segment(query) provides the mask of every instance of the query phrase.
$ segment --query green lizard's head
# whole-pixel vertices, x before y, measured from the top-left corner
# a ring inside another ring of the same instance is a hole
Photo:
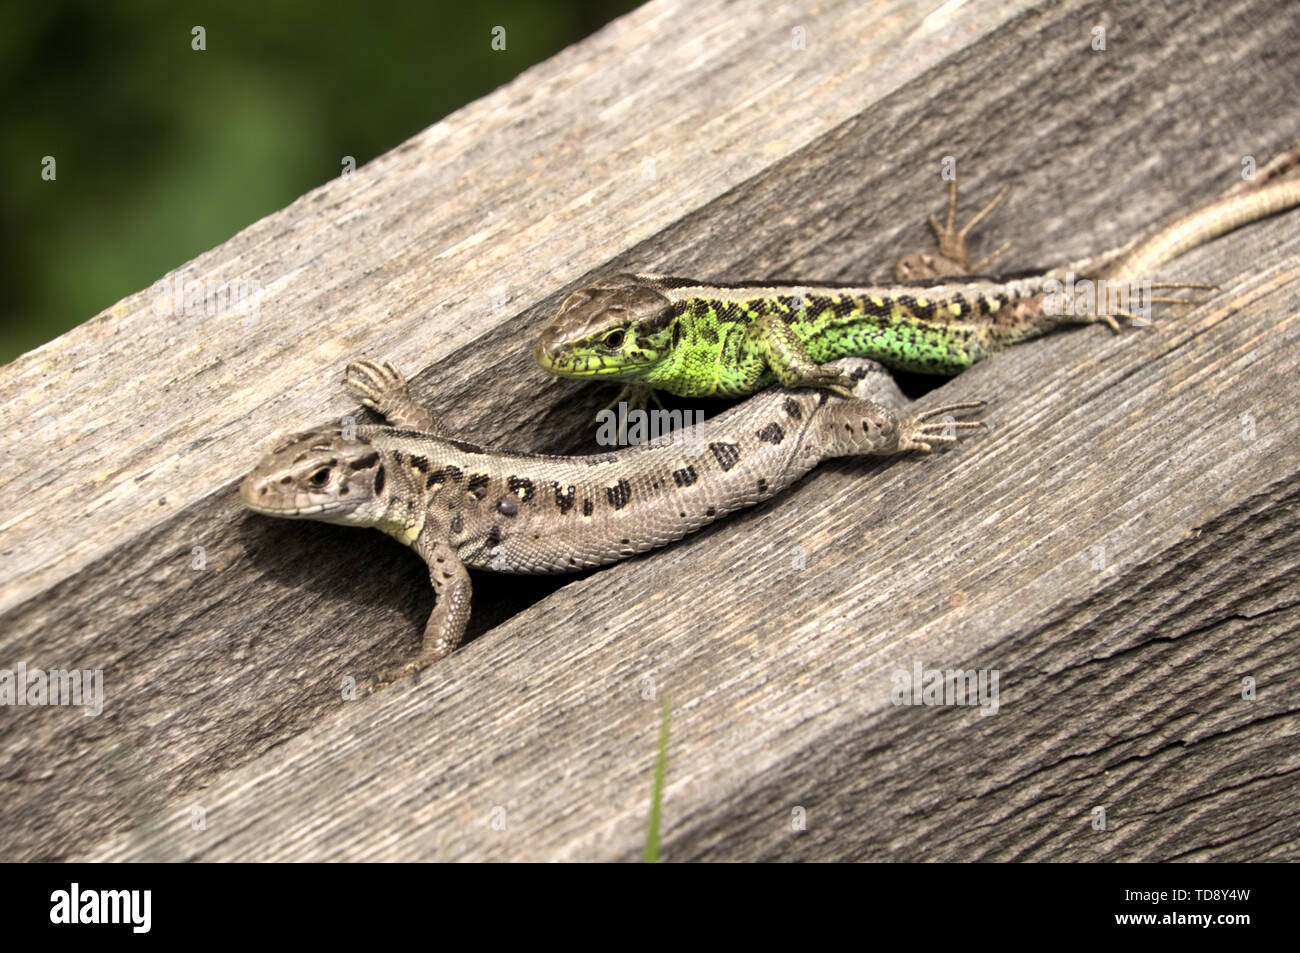
[[[655,286],[652,278],[623,274],[609,277],[575,292],[567,298],[536,344],[534,351],[535,360],[547,371],[564,377],[601,377],[622,381],[641,381],[671,349],[673,302]]]
[[[240,495],[245,505],[260,514],[363,526],[378,526],[388,508],[383,461],[376,448],[360,436],[347,436],[341,427],[321,428],[298,435],[264,457],[240,484]]]

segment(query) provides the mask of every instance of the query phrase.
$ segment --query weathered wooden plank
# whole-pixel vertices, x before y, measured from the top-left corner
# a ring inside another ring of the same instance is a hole
[[[1177,274],[1213,278],[1231,289],[1212,308],[1114,339],[1095,328],[1027,346],[962,376],[944,396],[992,396],[992,435],[940,460],[828,466],[788,496],[672,548],[566,585],[412,685],[348,706],[336,700],[339,675],[377,671],[413,650],[430,599],[419,563],[380,536],[241,516],[229,488],[270,425],[298,426],[348,407],[332,388],[344,357],[364,350],[428,369],[422,390],[472,433],[542,450],[572,445],[598,396],[544,378],[526,363],[530,336],[574,279],[597,267],[830,278],[879,276],[898,252],[924,240],[921,211],[938,203],[937,159],[956,154],[977,196],[1008,177],[1019,185],[996,228],[1017,241],[1008,266],[1050,263],[1101,248],[1226,186],[1239,158],[1296,138],[1282,89],[1295,88],[1294,12],[1264,2],[1113,12],[1110,56],[1087,48],[1101,9],[1081,4],[1030,12],[989,33],[980,19],[928,30],[914,7],[864,14],[832,5],[808,35],[835,35],[825,59],[774,69],[756,55],[785,8],[726,11],[728,33],[664,4],[634,14],[648,63],[695,31],[741,43],[754,63],[722,61],[742,86],[753,68],[770,83],[732,91],[703,72],[674,77],[665,110],[722,117],[698,139],[702,186],[594,198],[590,216],[544,224],[547,194],[568,181],[495,180],[500,212],[521,227],[447,235],[442,217],[406,207],[430,186],[422,146],[380,161],[375,206],[343,206],[367,225],[343,238],[304,200],[250,245],[223,246],[267,266],[302,297],[232,347],[227,425],[201,416],[214,402],[199,378],[173,431],[144,441],[145,457],[175,469],[182,440],[218,438],[188,452],[180,511],[128,521],[110,493],[94,517],[124,523],[104,547],[41,563],[6,586],[5,652],[104,667],[121,681],[102,720],[46,711],[6,714],[5,846],[9,856],[378,857],[634,857],[642,833],[657,715],[645,678],[676,701],[666,817],[667,857],[1282,856],[1293,806],[1278,795],[1293,764],[1295,505],[1296,224],[1279,218],[1188,258]],[[938,666],[996,665],[1007,673],[1002,714],[892,707],[888,674],[915,661]],[[468,319],[507,268],[524,280],[505,309]],[[97,841],[129,826],[131,800],[142,817],[164,801],[169,822],[150,835]],[[571,62],[593,104],[624,67]],[[511,600],[520,580],[477,577],[477,610]],[[1259,701],[1231,704],[1242,671],[1262,671]],[[435,278],[464,295],[429,321]],[[597,153],[572,169],[584,187],[608,174]],[[553,62],[496,97],[544,90]],[[131,318],[109,317],[73,333],[129,333]],[[1092,836],[1087,811],[1107,805],[1112,830]],[[892,45],[888,64],[911,63],[907,85],[871,52]],[[804,113],[771,116],[795,84]],[[205,545],[213,572],[188,569],[191,546]],[[192,804],[208,808],[206,832],[187,827]],[[790,834],[793,807],[808,809],[809,831]],[[115,781],[95,772],[119,744]],[[860,84],[843,115],[843,70]],[[460,178],[487,147],[466,144]],[[631,43],[619,25],[591,42]],[[808,131],[810,116],[854,115]],[[389,310],[392,324],[371,328],[362,318]],[[1223,67],[1267,63],[1267,77]],[[506,831],[489,826],[494,808],[505,808]],[[312,297],[298,267],[327,288]],[[695,211],[729,180],[743,184]],[[105,449],[132,442],[106,432]]]
[[[144,857],[161,845],[195,858],[635,858],[643,827],[656,726],[656,703],[642,697],[647,678],[676,703],[665,812],[666,858],[1233,859],[1294,857],[1300,633],[1300,486],[1291,380],[1300,369],[1300,236],[1280,223],[1244,245],[1260,251],[1289,231],[1279,250],[1291,263],[1239,280],[1221,305],[1123,342],[1086,332],[1047,343],[1022,363],[998,360],[951,385],[954,399],[999,391],[989,439],[939,461],[824,468],[793,494],[651,559],[634,560],[567,587],[484,637],[425,680],[343,713],[183,803],[160,841],[108,845],[96,858]],[[892,673],[924,666],[999,668],[1003,677],[1000,713],[891,706]],[[193,803],[208,808],[208,831],[189,832],[183,811]],[[806,811],[808,831],[791,832],[793,809]],[[1256,701],[1241,699],[1244,676],[1259,683]],[[1089,828],[1096,807],[1106,808],[1106,832]],[[1254,438],[1241,430],[1245,414],[1258,416]],[[1195,273],[1221,275],[1205,255]],[[506,831],[491,827],[497,809],[505,811]]]
[[[337,708],[337,674],[367,675],[412,651],[431,601],[425,574],[411,556],[368,538],[316,526],[300,537],[238,511],[232,485],[278,429],[293,429],[352,408],[337,386],[345,358],[371,352],[413,369],[436,362],[439,395],[450,425],[522,447],[589,438],[574,386],[550,380],[530,363],[531,335],[566,285],[826,131],[942,57],[943,48],[919,40],[900,48],[920,18],[905,4],[881,5],[867,15],[850,3],[825,4],[817,14],[772,3],[740,11],[722,3],[646,6],[426,131],[345,181],[331,182],[177,271],[183,279],[247,279],[265,288],[258,321],[157,315],[148,289],[0,371],[0,402],[7,422],[0,552],[0,658],[106,670],[111,703],[102,719],[33,711],[5,713],[3,732],[15,773],[0,782],[3,847],[7,856],[60,856],[130,822],[121,785],[99,766],[114,744],[137,753],[138,771],[157,800],[200,788],[222,769],[252,758]],[[482,631],[495,604],[539,584],[512,580],[480,584],[476,624]],[[952,19],[973,37],[1006,18],[998,4],[973,4]],[[804,25],[814,38],[812,51],[790,51],[792,28]],[[329,561],[315,554],[340,545],[355,558]],[[195,547],[202,547],[206,570],[192,569]]]

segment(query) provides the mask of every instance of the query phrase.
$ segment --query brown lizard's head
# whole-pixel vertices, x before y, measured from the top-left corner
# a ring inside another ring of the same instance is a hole
[[[298,435],[264,457],[240,484],[240,496],[246,505],[260,514],[363,526],[379,526],[388,508],[388,496],[385,491],[386,476],[381,454],[363,437],[337,426],[321,428]]]
[[[565,377],[597,377],[622,381],[641,381],[670,350],[673,303],[657,286],[654,278],[620,273],[574,292],[568,297],[539,339],[534,350],[535,359],[547,371]]]

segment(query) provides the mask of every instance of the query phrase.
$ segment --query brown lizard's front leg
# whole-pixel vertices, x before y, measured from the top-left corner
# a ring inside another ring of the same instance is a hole
[[[471,612],[472,584],[467,570],[450,544],[441,539],[433,539],[426,530],[416,541],[413,547],[427,563],[435,595],[435,605],[427,622],[419,654],[415,659],[381,679],[373,686],[377,689],[414,674],[449,655],[462,641]]]
[[[345,386],[367,407],[377,412],[394,426],[434,434],[443,434],[431,412],[416,402],[409,394],[406,381],[391,363],[380,364],[366,359],[360,359],[349,364],[346,369]]]
[[[414,549],[426,560],[435,592],[436,602],[426,626],[420,654],[407,668],[416,671],[450,654],[460,643],[464,635],[471,608],[472,585],[468,572],[450,544],[444,540],[431,538],[427,532],[417,539]]]
[[[417,657],[397,672],[379,680],[374,687],[378,688],[419,671],[450,654],[462,641],[471,611],[472,585],[468,572],[454,549],[446,540],[432,534],[429,523],[412,545],[426,562],[435,594],[435,606],[427,622],[420,652]],[[410,397],[405,379],[391,363],[380,364],[363,359],[347,365],[345,383],[348,389],[361,398],[364,404],[380,413],[395,426],[421,431],[431,435],[436,432],[433,414]]]

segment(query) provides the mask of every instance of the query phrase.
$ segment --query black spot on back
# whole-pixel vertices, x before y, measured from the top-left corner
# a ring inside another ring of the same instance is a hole
[[[631,496],[631,486],[627,480],[620,479],[616,485],[606,488],[606,494],[610,504],[615,510],[620,509],[626,505],[629,501]]]
[[[575,504],[575,487],[571,485],[567,487],[567,492],[562,491],[559,483],[553,481],[552,485],[554,489],[556,504],[561,514],[566,514]]]
[[[910,308],[917,317],[927,322],[932,322],[936,312],[936,303],[934,299],[927,298],[924,305],[914,298],[910,302]]]
[[[865,303],[868,307],[864,308],[864,301],[850,296],[840,296],[833,300],[832,308],[835,315],[841,318],[863,313],[870,313],[875,310],[868,299]]]
[[[477,499],[483,499],[487,494],[487,489],[490,478],[487,474],[475,474],[471,476],[466,485],[467,491]]]
[[[730,470],[738,461],[740,457],[740,451],[737,445],[725,442],[717,442],[708,444],[709,449],[714,455],[721,469],[725,472]]]
[[[534,484],[530,479],[511,476],[507,478],[507,487],[510,492],[518,495],[521,502],[526,502],[531,499],[534,494]]]

